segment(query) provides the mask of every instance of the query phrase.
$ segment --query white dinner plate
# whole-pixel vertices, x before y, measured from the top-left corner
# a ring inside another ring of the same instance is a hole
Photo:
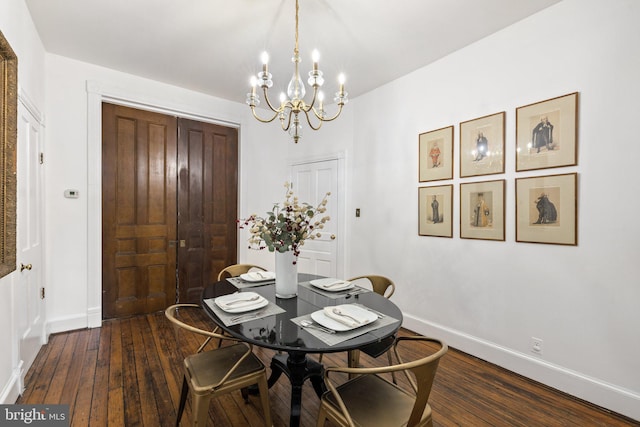
[[[234,313],[241,313],[258,309],[268,305],[269,301],[260,295],[254,292],[240,292],[222,296],[214,299],[214,301],[217,306],[225,312]],[[229,305],[230,302],[238,300],[247,300],[252,298],[257,298],[253,301],[241,302],[240,301],[236,304]]]
[[[334,278],[324,278],[322,279],[316,279],[309,282],[314,287],[330,292],[336,292],[354,288],[354,283],[340,279]]]
[[[259,282],[273,280],[275,279],[275,273],[267,271],[257,271],[245,273],[240,275],[240,278],[248,282]]]
[[[349,326],[331,318],[326,315],[322,309],[315,312],[311,313],[311,318],[320,325],[339,332],[353,330],[371,323],[378,319],[378,315],[360,307],[353,305],[341,305],[340,309],[346,314],[352,315],[358,319],[362,319],[362,324],[355,326]]]

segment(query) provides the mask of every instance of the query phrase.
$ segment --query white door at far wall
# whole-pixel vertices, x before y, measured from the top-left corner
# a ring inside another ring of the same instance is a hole
[[[18,146],[17,157],[18,165],[17,194],[17,261],[18,265],[15,306],[20,308],[16,313],[16,323],[20,341],[19,346],[19,355],[21,367],[21,380],[24,387],[24,377],[46,339],[44,328],[45,306],[41,292],[43,277],[43,246],[42,239],[43,183],[41,159],[42,124],[24,103],[18,102]]]
[[[321,202],[326,193],[332,193],[328,198],[327,211],[323,214],[331,217],[330,221],[326,222],[323,229],[319,231],[320,237],[306,240],[298,258],[298,271],[302,273],[308,273],[331,277],[337,277],[339,273],[337,263],[338,246],[340,242],[339,229],[339,190],[338,186],[339,164],[337,159],[319,161],[292,165],[292,180],[294,192],[301,202],[306,202],[314,206]]]

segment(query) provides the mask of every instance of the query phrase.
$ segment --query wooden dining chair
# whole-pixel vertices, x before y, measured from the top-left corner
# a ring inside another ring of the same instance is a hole
[[[212,350],[204,351],[201,345],[196,353],[186,356],[183,361],[184,374],[180,400],[176,421],[178,427],[183,413],[188,395],[192,395],[192,426],[206,426],[210,399],[238,390],[243,390],[252,385],[257,385],[259,392],[266,426],[272,427],[266,370],[264,365],[254,353],[252,345],[235,338],[222,335],[201,329],[182,320],[188,316],[181,316],[181,312],[188,310],[202,310],[201,306],[194,304],[177,304],[169,307],[165,310],[165,315],[174,325],[178,334],[185,331],[225,341],[231,341],[232,345],[226,345]],[[243,398],[248,402],[248,394],[243,391]]]
[[[368,281],[374,292],[387,298],[391,297],[395,291],[395,284],[392,280],[387,277],[378,275],[361,275],[347,280],[353,282],[364,279]]]
[[[249,264],[234,264],[226,267],[219,272],[217,279],[219,281],[229,277],[236,277],[255,269],[255,270],[266,271],[266,269],[260,266]]]
[[[393,351],[399,363],[389,366],[371,368],[325,367],[324,378],[328,390],[322,395],[316,427],[322,427],[328,419],[332,425],[351,427],[357,426],[380,427],[406,426],[410,427],[425,426],[432,426],[432,411],[428,401],[440,359],[448,350],[447,344],[439,340],[421,336],[397,337],[393,345]],[[419,342],[430,343],[424,348],[433,348],[434,343],[437,350],[424,357],[408,362],[404,362],[399,351],[399,344],[411,344],[413,354],[415,345]],[[412,391],[406,390],[382,377],[381,374],[403,372],[406,376]],[[355,377],[338,386],[331,377],[336,373],[346,373]]]

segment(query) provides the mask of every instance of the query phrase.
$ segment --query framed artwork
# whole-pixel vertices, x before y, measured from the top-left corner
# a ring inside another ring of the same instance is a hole
[[[449,126],[444,128],[419,134],[419,182],[424,182],[451,179],[453,178],[453,126]]]
[[[453,204],[452,199],[453,185],[447,185],[428,187],[418,187],[418,201],[419,207],[418,211],[419,219],[419,235],[423,236],[452,237],[452,216]]]
[[[460,123],[460,177],[467,177],[481,175],[486,175],[504,173],[505,122],[505,112],[501,112]]]
[[[505,180],[489,181],[460,184],[460,237],[470,239],[479,239],[505,241]]]
[[[577,165],[578,92],[528,105],[516,109],[516,171],[521,171]]]
[[[0,31],[0,167],[0,277],[4,277],[16,269],[16,207],[17,203],[16,194],[17,185],[16,166],[17,128],[18,124],[17,113],[18,85],[18,59],[4,35]]]
[[[566,174],[516,179],[516,242],[542,243],[568,245],[577,245],[577,173]]]

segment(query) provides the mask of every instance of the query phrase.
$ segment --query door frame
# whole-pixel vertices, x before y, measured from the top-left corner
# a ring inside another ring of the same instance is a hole
[[[102,154],[102,103],[105,102],[205,122],[231,127],[238,128],[238,142],[240,151],[241,141],[240,124],[231,120],[225,120],[213,117],[207,114],[193,113],[187,106],[144,96],[129,90],[95,81],[87,81],[87,158],[87,249],[86,253],[87,277],[87,309],[86,326],[92,328],[101,326],[102,322]],[[68,330],[78,327],[77,323],[66,325]],[[240,190],[240,178],[237,189]]]
[[[345,151],[340,151],[321,155],[296,158],[292,158],[287,160],[289,181],[293,180],[293,167],[299,165],[337,160],[337,178],[338,196],[331,195],[328,203],[337,203],[336,211],[338,214],[337,232],[339,237],[336,246],[336,267],[337,277],[345,277],[345,267],[348,263],[346,257],[348,246],[346,230],[346,196],[347,188],[345,174],[347,157]]]

